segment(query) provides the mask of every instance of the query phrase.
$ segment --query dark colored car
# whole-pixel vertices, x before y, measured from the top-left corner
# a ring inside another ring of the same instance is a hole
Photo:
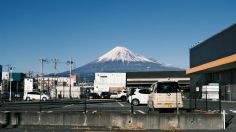
[[[108,92],[102,92],[100,96],[101,96],[102,99],[109,99],[110,97],[110,93]]]
[[[88,96],[89,99],[99,99],[101,97],[96,93],[89,93]]]

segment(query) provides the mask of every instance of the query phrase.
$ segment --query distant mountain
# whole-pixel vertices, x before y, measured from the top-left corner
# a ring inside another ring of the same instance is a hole
[[[124,47],[115,47],[115,48],[96,59],[96,60],[89,63],[73,70],[73,73],[76,73],[80,75],[80,79],[84,80],[93,81],[94,79],[94,73],[97,72],[127,72],[146,71],[173,71],[184,70],[179,68],[169,66],[162,64],[157,61],[156,60],[147,58],[141,55],[138,55],[132,52],[128,49]],[[64,72],[63,75],[67,74],[68,76],[69,72]]]

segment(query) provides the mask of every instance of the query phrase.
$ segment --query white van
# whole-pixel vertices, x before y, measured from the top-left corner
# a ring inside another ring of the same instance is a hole
[[[183,108],[183,101],[182,96],[180,91],[179,86],[177,82],[156,82],[151,86],[152,88],[151,92],[148,99],[148,105],[149,109],[161,109],[166,108],[170,109],[175,108]]]
[[[150,93],[150,90],[148,89],[143,89],[138,88],[131,90],[131,91],[130,95],[128,99],[129,103],[131,103],[136,106],[142,104],[147,104],[148,100],[148,97]]]

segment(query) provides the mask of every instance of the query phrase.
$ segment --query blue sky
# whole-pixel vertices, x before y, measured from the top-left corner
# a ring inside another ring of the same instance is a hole
[[[175,66],[187,68],[189,64],[189,48],[195,43],[206,39],[228,27],[236,22],[236,1],[232,0],[0,0],[0,60],[0,64],[4,65],[11,64],[16,67],[15,70],[19,72],[26,72],[29,70],[36,72],[40,72],[40,67],[39,58],[58,58],[61,62],[58,71],[64,71],[68,69],[67,65],[63,63],[72,57],[76,62],[76,67],[83,65],[95,59],[116,46],[123,46],[134,52],[157,60],[162,63],[171,64]],[[45,72],[53,72],[53,64],[45,64]]]

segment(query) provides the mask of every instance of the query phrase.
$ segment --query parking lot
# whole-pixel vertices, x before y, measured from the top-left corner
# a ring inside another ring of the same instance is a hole
[[[83,112],[86,110],[87,112],[92,111],[117,111],[130,112],[131,108],[131,105],[127,102],[123,102],[121,101],[108,99],[92,100],[82,100],[76,99],[78,100],[52,100],[43,102],[35,101],[24,101],[8,103],[3,103],[0,109],[1,112],[5,112],[9,111],[14,112],[30,112],[34,111],[51,112],[57,112],[61,111],[62,112],[66,111]],[[135,112],[143,114],[144,113],[146,113],[147,107],[146,105],[141,105],[139,106],[135,106],[134,108]]]
[[[8,102],[2,103],[0,107],[0,112],[5,112],[3,113],[10,112],[43,112],[47,113],[58,112],[87,112],[92,113],[104,111],[125,113],[131,113],[131,107],[130,103],[117,100],[107,99],[95,99],[87,100],[81,99],[77,99],[75,100],[53,100],[41,102],[39,101],[28,101]],[[228,115],[236,116],[236,102],[230,102],[222,101],[222,110],[225,110]],[[133,114],[140,114],[142,115],[149,114],[149,112],[146,105],[140,105],[138,106],[134,106],[133,109]],[[207,112],[211,113],[212,112],[219,112],[218,101],[208,101],[208,107],[209,107]],[[197,110],[191,112],[206,112],[205,105],[205,100],[197,100]],[[233,123],[228,122],[229,124],[227,127],[227,131],[232,131],[236,130],[236,121],[234,117],[231,121]],[[188,113],[189,105],[190,100],[184,100],[185,103],[183,111]],[[194,100],[192,100],[192,106],[194,106]],[[153,113],[158,112],[156,111],[152,111]]]

